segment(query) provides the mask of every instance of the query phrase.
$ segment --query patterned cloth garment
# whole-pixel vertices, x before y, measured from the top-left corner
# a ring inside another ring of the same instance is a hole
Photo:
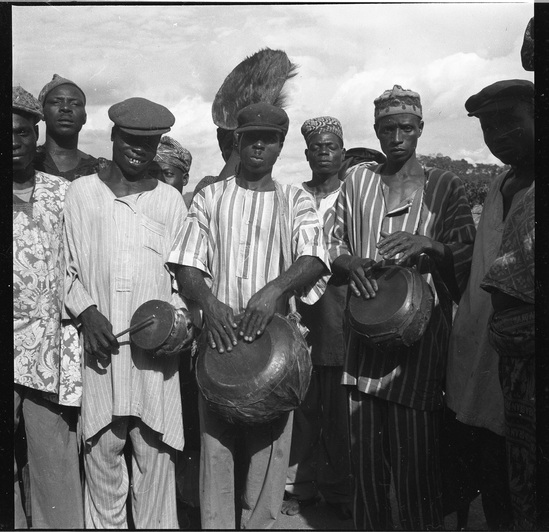
[[[49,394],[48,399],[64,405],[79,406],[82,392],[82,383],[80,365],[81,350],[76,329],[70,322],[61,322],[63,298],[65,263],[63,249],[63,203],[69,182],[62,178],[35,171],[35,186],[29,203],[13,195],[14,348],[14,382]]]
[[[384,197],[384,186],[378,167],[369,167],[365,163],[352,168],[343,183],[335,207],[333,227],[326,226],[330,256],[332,261],[342,254],[349,254],[378,261],[382,259],[376,246],[381,230],[389,233],[404,231],[424,235],[446,245],[452,254],[455,279],[459,288],[463,290],[469,270],[475,231],[474,224],[461,179],[451,173],[435,169],[427,169],[427,186],[418,188],[407,202],[388,214]],[[433,410],[442,408],[442,387],[445,375],[446,352],[452,317],[452,299],[449,288],[428,256],[421,255],[416,266],[434,292],[434,306],[429,325],[421,340],[407,348],[382,352],[370,346],[354,333],[349,333],[342,383],[357,386],[359,391],[421,410]]]

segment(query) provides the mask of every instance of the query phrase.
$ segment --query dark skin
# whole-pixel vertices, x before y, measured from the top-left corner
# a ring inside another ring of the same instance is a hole
[[[118,198],[155,189],[158,183],[155,177],[150,175],[149,168],[154,159],[161,135],[147,136],[130,135],[115,126],[112,131],[111,138],[113,142],[113,156],[111,165],[100,170],[99,177]],[[116,352],[119,347],[118,341],[114,336],[111,322],[94,306],[90,306],[80,314],[78,318],[82,322],[85,349],[104,363],[108,363],[111,354]]]
[[[376,122],[374,128],[382,149],[387,157],[387,162],[381,167],[380,172],[383,183],[388,187],[389,192],[386,198],[387,213],[400,206],[420,187],[424,184],[425,178],[423,169],[417,160],[416,153],[417,142],[423,131],[423,121],[409,112],[385,117]],[[447,269],[449,259],[448,251],[444,245],[425,236],[412,234],[403,230],[391,234],[381,231],[377,247],[384,260],[395,259],[397,254],[401,254],[395,264],[402,265],[424,253],[434,259],[443,269]],[[373,276],[374,260],[350,255],[341,255],[334,262],[332,266],[334,273],[348,274],[350,290],[356,295],[365,299],[374,298],[379,287]]]
[[[44,102],[44,117],[46,124],[46,138],[45,147],[60,171],[68,171],[76,167],[81,159],[85,154],[78,149],[79,133],[86,122],[85,99],[83,94],[76,86],[69,84],[63,84],[51,90],[47,95]]]
[[[35,155],[38,136],[38,128],[35,118],[28,114],[12,113],[12,159],[13,181],[13,188],[19,190],[27,189],[33,186],[35,181],[35,174],[33,164],[33,160]]]
[[[495,112],[481,114],[479,118],[486,144],[492,153],[505,164],[511,165],[512,170],[502,184],[500,190],[502,195],[504,210],[503,217],[505,221],[510,209],[515,195],[521,190],[530,186],[535,179],[534,164],[534,117],[533,106],[526,102],[517,100],[513,105]],[[520,300],[497,290],[491,294],[492,306],[496,312],[525,304]]]
[[[311,180],[305,183],[314,195],[322,197],[338,189],[340,185],[339,172],[343,163],[345,152],[342,139],[333,133],[327,132],[313,134],[309,139],[307,148],[305,151],[306,158],[312,171],[312,176]]]
[[[217,348],[218,352],[232,351],[239,338],[251,343],[261,335],[277,310],[284,312],[282,305],[288,295],[301,287],[317,280],[325,271],[325,265],[317,257],[305,256],[295,261],[289,268],[278,277],[267,284],[250,298],[243,315],[235,316],[232,308],[218,300],[207,286],[202,272],[195,268],[183,266],[178,269],[176,276],[183,294],[190,299],[200,304],[203,310],[205,324],[208,329],[208,342],[212,348]],[[246,189],[265,192],[275,190],[271,172],[284,144],[277,133],[258,131],[243,134],[239,142],[241,165],[239,174],[236,178],[237,184]]]

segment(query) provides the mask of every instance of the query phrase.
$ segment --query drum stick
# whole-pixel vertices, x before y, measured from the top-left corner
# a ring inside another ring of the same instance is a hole
[[[122,331],[115,335],[115,339],[129,332],[132,332],[146,325],[150,322],[154,320],[155,316],[154,314],[145,319]]]

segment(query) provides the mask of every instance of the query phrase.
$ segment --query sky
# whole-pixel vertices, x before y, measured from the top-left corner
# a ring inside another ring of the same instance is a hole
[[[363,146],[380,150],[373,128],[373,99],[396,84],[421,94],[425,126],[416,151],[421,155],[440,154],[474,163],[499,163],[484,145],[478,119],[467,117],[463,104],[468,97],[495,81],[515,78],[533,80],[533,73],[522,69],[520,54],[524,31],[534,11],[533,2],[475,3],[443,3],[421,4],[393,3],[386,4],[210,5],[12,5],[13,85],[19,84],[36,96],[55,73],[76,82],[86,94],[88,120],[80,135],[79,146],[86,153],[111,159],[109,106],[136,95],[164,105],[177,117],[170,135],[188,149],[193,156],[188,191],[204,176],[218,174],[223,166],[211,113],[212,100],[226,77],[242,60],[263,48],[283,50],[298,67],[297,76],[285,84],[290,130],[272,176],[285,183],[310,180],[310,170],[304,156],[305,143],[299,128],[306,119],[326,115],[337,117],[342,123],[346,148]],[[44,128],[41,124],[39,144],[44,141]]]

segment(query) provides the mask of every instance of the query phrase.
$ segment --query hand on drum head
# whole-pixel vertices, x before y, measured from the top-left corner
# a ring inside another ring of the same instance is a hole
[[[378,289],[377,281],[372,276],[372,268],[376,262],[374,260],[357,257],[353,257],[352,261],[349,267],[349,286],[354,295],[368,299],[373,298]]]
[[[376,246],[384,259],[391,259],[395,258],[397,254],[402,254],[395,264],[401,265],[410,259],[416,258],[422,253],[427,252],[431,246],[431,239],[425,236],[419,235],[414,235],[408,232],[400,231],[390,234],[380,231],[381,238]]]
[[[223,353],[225,350],[232,351],[232,347],[237,344],[237,339],[235,331],[237,324],[233,315],[233,310],[212,296],[211,300],[204,304],[203,308],[205,325],[208,331],[208,343],[213,349],[217,349],[219,353]]]
[[[96,306],[90,306],[80,314],[79,319],[81,320],[83,328],[84,346],[84,350],[103,362],[108,362],[112,353],[118,349],[119,345],[112,331],[112,325],[108,319],[99,311]]]
[[[282,294],[280,290],[275,284],[269,283],[251,297],[239,325],[239,334],[246,341],[251,342],[261,335],[274,316],[276,309],[277,302]]]

